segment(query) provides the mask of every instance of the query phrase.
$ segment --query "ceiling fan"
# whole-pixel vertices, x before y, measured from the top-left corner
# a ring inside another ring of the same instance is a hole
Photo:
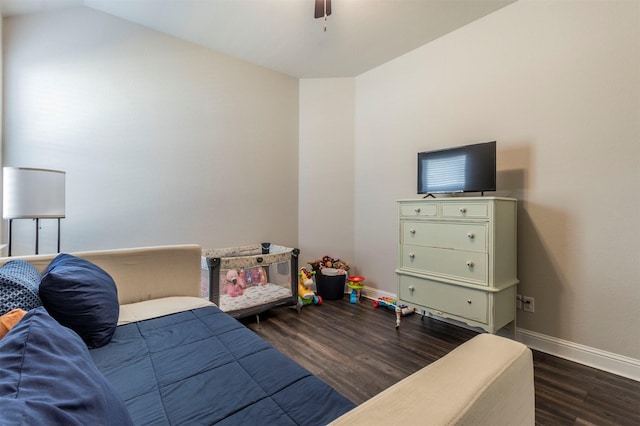
[[[315,0],[315,11],[314,18],[324,18],[324,24],[323,28],[326,33],[327,26],[327,18],[331,13],[331,0]]]

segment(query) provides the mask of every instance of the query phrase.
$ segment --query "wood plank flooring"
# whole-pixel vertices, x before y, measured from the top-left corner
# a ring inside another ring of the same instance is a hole
[[[400,328],[395,330],[395,312],[383,307],[373,308],[370,300],[364,298],[359,304],[350,304],[346,299],[337,301],[326,301],[321,305],[304,306],[300,314],[291,308],[277,308],[260,315],[259,323],[254,317],[242,319],[243,323],[282,352],[312,372],[355,403],[359,404],[407,376],[445,355],[460,344],[475,336],[475,332],[427,317],[422,320],[419,314],[405,317]],[[536,394],[536,425],[640,425],[640,383],[543,353],[534,351],[534,371]]]

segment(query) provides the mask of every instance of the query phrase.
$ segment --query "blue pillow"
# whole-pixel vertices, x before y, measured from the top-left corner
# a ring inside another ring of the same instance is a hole
[[[40,297],[44,306],[51,316],[61,324],[70,328],[80,335],[90,349],[107,345],[116,329],[119,313],[119,306],[115,282],[109,274],[96,265],[86,260],[67,254],[59,254],[44,271],[40,285]]]
[[[86,346],[76,333],[62,326],[49,316],[44,308],[40,307],[29,312],[0,342],[0,423],[11,425],[35,424],[94,425],[132,425],[132,420],[122,400],[94,364]]]
[[[0,270],[0,316],[14,309],[19,308],[27,311],[43,305],[38,294],[41,277],[39,272],[34,266],[23,260],[13,260],[6,263]]]

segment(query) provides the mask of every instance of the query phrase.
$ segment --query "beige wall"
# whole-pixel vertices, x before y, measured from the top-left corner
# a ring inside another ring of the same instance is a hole
[[[395,293],[396,198],[416,197],[416,152],[488,140],[498,140],[498,195],[519,198],[519,293],[536,298],[536,313],[518,313],[518,326],[531,331],[640,360],[640,272],[640,234],[638,185],[640,181],[640,14],[638,2],[520,1],[356,78],[355,204],[367,210],[355,218],[355,248],[358,264],[372,286]]]
[[[67,218],[62,221],[62,250],[69,251],[175,243],[198,243],[207,247],[223,247],[269,241],[291,246],[297,244],[298,84],[297,79],[219,54],[88,8],[79,8],[57,12],[11,17],[4,19],[5,123],[4,165],[61,169],[67,172]],[[15,223],[15,254],[33,252],[33,224],[26,220]],[[55,230],[55,222],[43,224],[41,251],[55,250],[55,239],[49,234]]]
[[[299,245],[303,264],[326,255],[343,259],[356,267],[354,251],[354,205],[353,201],[354,183],[354,91],[355,87],[353,78],[337,78],[335,79],[304,79],[300,81],[300,133],[299,156]]]

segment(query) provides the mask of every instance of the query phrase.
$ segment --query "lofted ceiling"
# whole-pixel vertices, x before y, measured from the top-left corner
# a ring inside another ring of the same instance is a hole
[[[0,10],[4,16],[49,11],[62,8],[84,6],[110,14],[261,66],[300,78],[352,77],[358,75],[440,37],[511,3],[516,0],[332,0],[332,15],[327,18],[327,30],[323,32],[323,19],[314,19],[314,0],[0,0]]]

